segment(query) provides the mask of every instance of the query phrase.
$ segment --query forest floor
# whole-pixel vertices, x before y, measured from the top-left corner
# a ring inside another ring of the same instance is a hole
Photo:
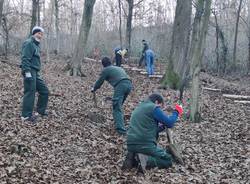
[[[202,122],[197,124],[181,119],[176,125],[173,131],[174,138],[181,148],[185,164],[184,166],[174,164],[173,168],[165,169],[152,169],[147,172],[145,177],[136,175],[136,170],[122,172],[121,166],[125,156],[126,139],[116,134],[114,128],[111,111],[111,103],[104,100],[112,95],[112,89],[106,82],[97,93],[98,108],[95,108],[90,90],[102,68],[99,62],[83,62],[83,70],[87,77],[69,77],[62,70],[66,64],[64,59],[53,58],[50,63],[43,64],[42,74],[52,94],[49,99],[48,111],[52,114],[46,119],[39,119],[36,125],[23,124],[20,119],[20,108],[23,91],[22,78],[18,67],[0,62],[0,140],[0,183],[22,184],[41,183],[65,184],[84,183],[120,183],[179,183],[226,183],[230,184],[249,183],[250,179],[250,132],[249,128],[250,118],[250,106],[238,103],[222,97],[223,92],[233,94],[250,95],[250,77],[229,79],[224,79],[210,75],[206,73],[201,73],[202,86],[222,89],[222,92],[202,91],[201,97]],[[125,103],[125,111],[127,126],[131,112],[140,101],[154,91],[160,91],[166,99],[168,104],[172,104],[176,92],[172,90],[159,90],[159,79],[149,78],[134,71],[127,71],[132,79],[135,88]],[[160,135],[159,143],[163,148],[168,143],[165,132]],[[188,90],[183,98],[187,101],[190,93]],[[19,61],[19,58],[10,58],[11,62]],[[158,69],[164,67],[158,65]],[[183,108],[189,108],[185,104]]]

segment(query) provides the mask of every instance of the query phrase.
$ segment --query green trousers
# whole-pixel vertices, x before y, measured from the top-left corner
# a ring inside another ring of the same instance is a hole
[[[40,114],[44,114],[47,107],[48,101],[48,96],[49,92],[47,87],[45,83],[36,70],[31,70],[31,72],[32,78],[28,79],[24,77],[24,92],[22,110],[22,117],[28,117],[32,116],[33,109],[34,107],[35,98],[35,94],[37,91],[39,95],[38,96],[37,107],[36,111]]]
[[[168,168],[172,166],[173,159],[170,153],[154,144],[141,145],[135,144],[137,145],[129,145],[131,144],[127,145],[127,148],[129,152],[137,153],[141,153],[150,156],[148,157],[147,166],[145,167],[150,168],[157,167],[161,169],[162,168]]]
[[[125,134],[126,132],[126,130],[124,124],[124,116],[122,106],[132,89],[132,84],[130,80],[122,80],[124,81],[120,81],[118,85],[114,87],[114,93],[112,101],[113,105],[113,116],[115,124],[116,130],[117,132],[121,134]]]

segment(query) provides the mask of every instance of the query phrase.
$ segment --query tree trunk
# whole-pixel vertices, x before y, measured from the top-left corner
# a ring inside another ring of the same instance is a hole
[[[54,0],[55,2],[55,21],[56,35],[56,49],[55,54],[58,54],[59,52],[59,47],[60,45],[59,40],[60,42],[59,37],[59,13],[58,0]]]
[[[239,19],[241,10],[242,2],[244,0],[240,0],[239,6],[237,12],[236,22],[235,29],[234,45],[233,54],[233,68],[235,71],[236,67],[236,56],[237,46],[238,30]]]
[[[4,32],[5,32],[5,38],[4,53],[5,59],[9,58],[8,57],[8,53],[9,41],[9,31],[7,23],[7,17],[5,16],[2,17],[3,24],[2,24]]]
[[[89,31],[91,27],[93,12],[94,5],[96,0],[85,0],[84,4],[84,8],[83,12],[81,25],[79,35],[74,51],[72,60],[70,66],[69,74],[72,76],[84,76],[82,73],[81,69],[81,65],[82,61],[84,58],[84,52],[85,50],[88,37]]]
[[[247,74],[250,74],[250,1],[248,1],[248,18],[247,16],[248,20],[248,57],[247,70]]]
[[[1,26],[2,16],[3,8],[4,0],[0,0],[0,24]]]
[[[41,24],[41,18],[40,13],[41,11],[40,2],[41,1],[37,0],[37,25],[40,26]]]
[[[120,42],[120,46],[122,49],[122,43],[123,45],[122,40],[122,17],[121,12],[122,14],[121,9],[121,0],[118,0],[119,12],[119,34]]]
[[[210,14],[211,0],[197,0],[196,14],[195,15],[193,26],[192,39],[190,52],[191,70],[192,81],[191,96],[192,94],[191,101],[191,118],[192,122],[200,122],[201,118],[199,110],[199,101],[200,83],[199,78],[201,62],[202,58],[206,35],[208,29],[208,25]]]
[[[48,25],[47,31],[45,35],[46,35],[46,58],[47,62],[50,62],[50,42],[51,44],[50,38],[52,27],[53,22],[54,6],[53,0],[51,0],[49,5],[49,9],[47,15],[49,17],[48,22],[49,20]]]
[[[127,18],[126,33],[126,47],[128,50],[128,55],[130,58],[131,50],[131,41],[132,25],[132,18],[133,14],[134,0],[127,0],[128,4],[128,14]]]
[[[216,33],[216,50],[215,48],[216,55],[217,73],[219,73],[220,64],[219,61],[219,27],[217,17],[216,12],[213,12],[214,17],[215,19]]]
[[[219,36],[219,38],[221,42],[221,49],[222,51],[221,56],[221,60],[219,68],[219,73],[221,74],[225,74],[226,72],[226,66],[228,62],[228,49],[225,39],[224,34],[220,28],[218,26],[219,30],[218,28]]]
[[[166,72],[162,81],[163,85],[167,85],[172,88],[176,89],[180,87],[181,80],[182,81],[185,77],[185,75],[188,63],[187,57],[189,48],[190,37],[191,23],[192,1],[190,0],[177,0],[176,10],[174,23],[172,36],[172,40],[170,53],[169,58],[169,63]]]
[[[35,25],[36,25],[37,21],[37,16],[38,2],[37,0],[32,0],[32,16],[30,28],[30,35],[32,32],[32,30]]]

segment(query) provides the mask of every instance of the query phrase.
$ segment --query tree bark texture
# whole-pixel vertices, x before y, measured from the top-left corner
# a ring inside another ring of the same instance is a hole
[[[71,63],[69,74],[72,76],[84,76],[82,73],[81,69],[81,65],[82,61],[84,58],[84,52],[86,45],[89,33],[89,31],[91,27],[93,12],[94,5],[96,0],[85,0],[84,4],[84,8],[83,12],[81,25],[79,34],[77,42],[74,50],[73,57]]]
[[[128,56],[130,56],[131,50],[131,43],[132,27],[132,20],[133,14],[134,0],[127,0],[128,4],[128,14],[127,18],[126,33],[126,48],[128,48]]]
[[[200,119],[199,104],[200,83],[199,79],[200,69],[203,52],[205,42],[206,34],[208,29],[208,25],[210,14],[211,0],[197,0],[196,14],[195,15],[193,26],[192,39],[190,52],[191,70],[192,81],[191,96],[192,94],[191,101],[191,118],[192,122],[199,122],[201,118]]]
[[[238,27],[240,15],[242,3],[243,0],[240,0],[239,6],[237,12],[236,22],[235,29],[234,43],[233,56],[233,69],[236,69],[236,59],[237,45],[238,31]]]
[[[59,40],[60,42],[59,37],[59,11],[58,0],[54,0],[55,4],[55,21],[56,35],[56,54],[60,53],[59,52],[60,45]]]
[[[178,88],[179,84],[185,77],[185,75],[188,63],[188,59],[187,59],[190,41],[191,19],[192,5],[192,1],[190,0],[177,0],[176,10],[173,29],[172,38],[171,48],[169,58],[169,63],[163,80],[165,84],[172,88]]]
[[[32,30],[35,25],[36,25],[37,21],[37,17],[38,5],[39,1],[37,0],[32,0],[32,15],[30,29],[30,35],[32,32]]]
[[[3,8],[4,0],[0,0],[0,25],[2,20],[2,16]]]
[[[123,47],[122,38],[122,15],[120,14],[122,14],[121,10],[122,12],[121,7],[121,0],[118,0],[119,14],[119,31],[120,45],[121,49]]]

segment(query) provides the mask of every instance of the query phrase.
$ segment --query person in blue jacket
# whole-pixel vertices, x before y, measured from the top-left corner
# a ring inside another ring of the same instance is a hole
[[[163,111],[164,102],[163,97],[159,94],[153,93],[145,100],[140,103],[131,114],[130,124],[127,135],[127,147],[128,153],[126,157],[125,161],[123,165],[123,169],[131,169],[133,166],[134,158],[136,153],[141,153],[148,156],[147,165],[148,168],[156,167],[161,168],[167,168],[172,166],[173,159],[172,155],[168,151],[161,148],[157,146],[157,141],[159,132],[163,131],[165,127],[172,128],[177,120],[182,114],[183,110],[181,106],[177,104],[175,105],[175,109],[170,116],[166,115]]]

